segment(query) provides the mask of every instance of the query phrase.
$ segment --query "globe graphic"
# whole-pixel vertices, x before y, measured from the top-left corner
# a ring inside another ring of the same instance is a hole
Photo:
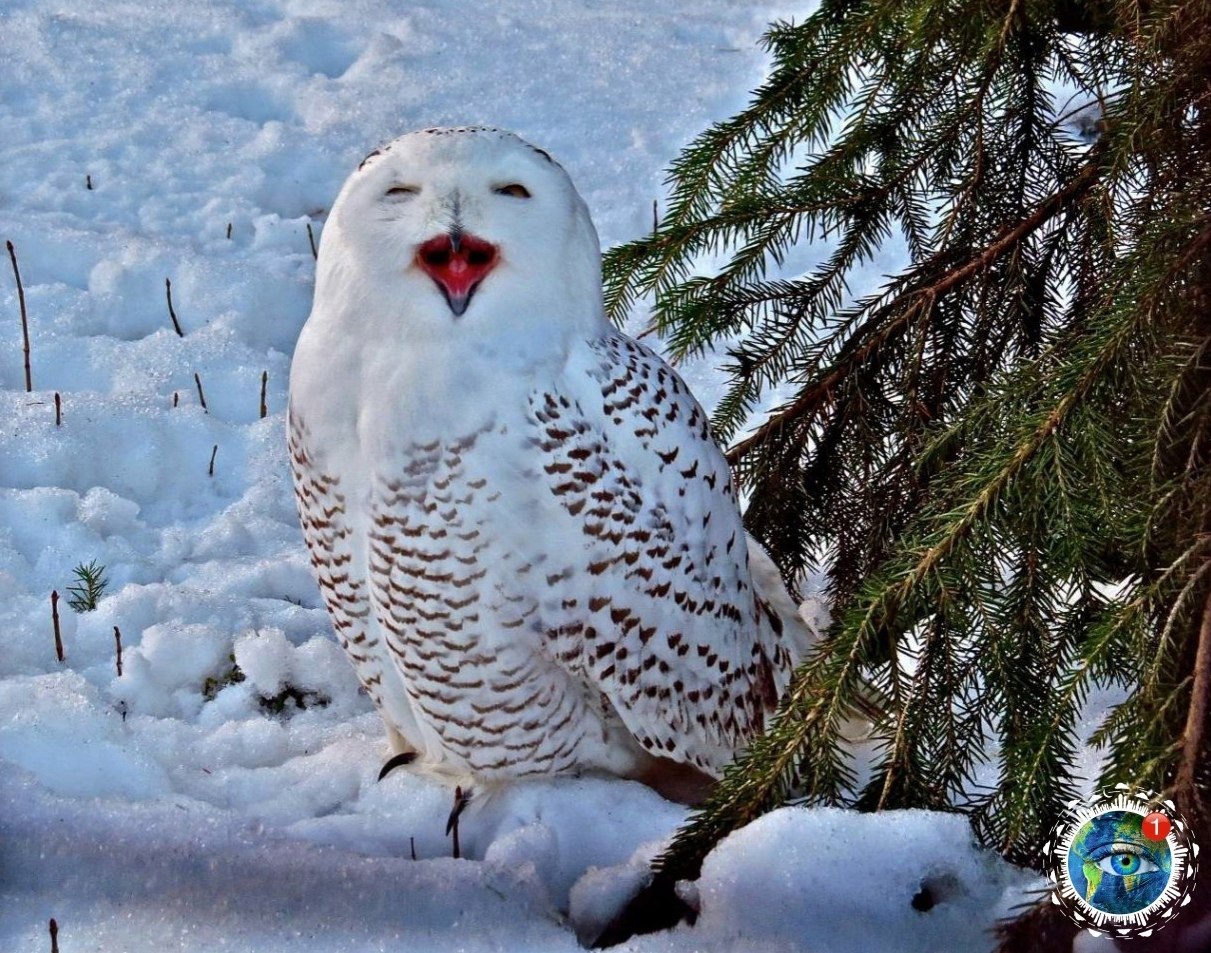
[[[1135,913],[1148,907],[1160,897],[1168,883],[1172,872],[1172,855],[1167,841],[1151,841],[1142,832],[1143,815],[1130,811],[1114,810],[1095,815],[1079,829],[1073,840],[1067,856],[1068,871],[1073,887],[1089,906],[1106,914],[1123,915]]]

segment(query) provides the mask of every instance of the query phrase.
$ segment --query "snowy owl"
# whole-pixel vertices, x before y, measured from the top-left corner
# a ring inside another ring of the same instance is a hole
[[[599,242],[587,208],[563,168],[545,152],[500,129],[474,127],[424,130],[403,136],[371,154],[347,180],[331,210],[319,253],[314,307],[300,337],[291,370],[288,439],[298,506],[311,560],[337,635],[386,724],[393,752],[461,784],[489,785],[526,776],[598,772],[642,780],[672,797],[692,801],[764,724],[811,638],[767,555],[745,535],[725,460],[708,431],[707,417],[676,372],[646,347],[614,329],[603,313]]]

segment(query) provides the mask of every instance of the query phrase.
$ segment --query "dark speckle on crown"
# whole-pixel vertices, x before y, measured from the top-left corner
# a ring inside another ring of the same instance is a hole
[[[548,152],[532,145],[509,131],[496,127],[476,125],[453,127],[432,127],[423,129],[413,134],[437,136],[494,134],[499,139],[513,139],[553,165],[560,167]],[[392,142],[380,146],[367,155],[358,166],[359,172],[373,160],[391,150]]]

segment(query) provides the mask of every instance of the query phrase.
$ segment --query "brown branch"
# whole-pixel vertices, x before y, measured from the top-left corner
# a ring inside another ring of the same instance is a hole
[[[266,418],[268,414],[267,407],[267,387],[268,375],[267,371],[263,371],[261,378],[260,397],[260,403],[259,410],[261,419]]]
[[[17,286],[23,338],[24,362],[24,368],[26,392],[32,392],[32,384],[30,354],[30,342],[28,326],[26,300],[13,243],[9,241],[5,241],[10,258]]]
[[[1094,154],[1067,186],[1051,196],[1023,220],[1012,226],[1006,226],[992,243],[957,266],[951,268],[927,285],[903,291],[879,312],[887,314],[903,308],[894,318],[881,326],[875,317],[868,322],[870,336],[837,362],[828,373],[805,390],[790,404],[770,417],[752,435],[729,448],[725,454],[729,463],[734,467],[748,454],[764,444],[785,427],[815,415],[830,398],[834,389],[894,334],[903,330],[921,311],[954,288],[985,269],[1085,193],[1098,181],[1101,170],[1100,154]],[[943,249],[921,270],[927,273],[938,268],[949,254]],[[858,331],[855,337],[862,337],[865,328]]]
[[[1196,823],[1211,824],[1211,817],[1207,817],[1209,805],[1204,803],[1200,791],[1198,775],[1200,768],[1205,769],[1205,753],[1207,746],[1208,727],[1211,722],[1211,593],[1208,593],[1199,630],[1194,666],[1192,691],[1185,729],[1182,738],[1182,750],[1175,786],[1184,809],[1197,818]]]

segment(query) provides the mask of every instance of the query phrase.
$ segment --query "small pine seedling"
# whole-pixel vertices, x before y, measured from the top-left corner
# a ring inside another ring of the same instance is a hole
[[[98,565],[95,560],[86,565],[81,563],[72,570],[79,583],[68,587],[68,592],[72,594],[68,601],[71,608],[77,612],[85,612],[95,610],[108,582],[104,575],[104,567]]]

